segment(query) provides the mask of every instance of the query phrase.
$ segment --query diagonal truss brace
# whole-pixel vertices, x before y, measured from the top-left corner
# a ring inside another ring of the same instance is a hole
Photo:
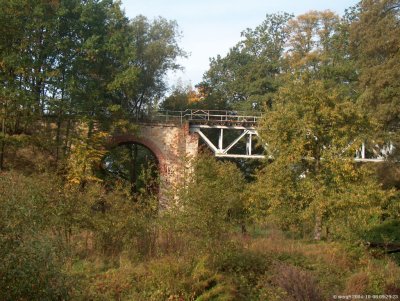
[[[395,148],[395,147],[392,142],[389,142],[382,145],[376,144],[374,144],[368,148],[368,152],[372,153],[367,156],[367,150],[365,142],[363,142],[359,150],[356,151],[356,154],[354,160],[357,162],[383,162],[394,152]]]
[[[218,146],[214,145],[214,143],[202,132],[201,127],[191,127],[190,130],[193,133],[198,133],[203,140],[214,153],[216,157],[244,158],[261,159],[265,158],[265,156],[261,154],[252,154],[252,139],[253,135],[258,136],[257,131],[253,129],[246,129],[244,128],[242,133],[232,142],[225,148],[223,148],[223,135],[224,129],[230,129],[226,127],[219,127]],[[232,154],[228,153],[234,146],[238,144],[240,140],[246,136],[246,154]]]
[[[253,154],[252,145],[252,136],[256,135],[258,138],[258,134],[254,127],[248,127],[243,125],[237,126],[211,125],[213,126],[205,125],[190,125],[190,131],[193,133],[197,133],[214,153],[216,157],[240,158],[257,159],[263,159],[267,156],[260,154]],[[367,148],[366,143],[362,143],[360,148],[356,153],[354,159],[355,162],[375,162],[377,163],[386,161],[388,156],[395,150],[395,146],[390,142],[383,145],[373,144]],[[242,130],[239,136],[225,148],[223,146],[223,142],[224,130]],[[219,129],[218,146],[214,145],[202,130],[202,128],[210,128]],[[245,153],[239,154],[228,153],[228,152],[244,138],[246,139],[246,148]],[[273,159],[272,155],[267,158]],[[268,148],[266,144],[264,148]]]

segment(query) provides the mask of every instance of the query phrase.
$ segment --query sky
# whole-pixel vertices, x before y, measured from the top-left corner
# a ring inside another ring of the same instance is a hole
[[[357,0],[235,0],[122,0],[122,6],[130,19],[138,15],[143,15],[151,19],[161,16],[167,19],[176,21],[182,34],[179,43],[180,47],[189,54],[189,58],[182,58],[177,61],[184,67],[183,71],[172,72],[167,75],[169,84],[174,85],[179,81],[184,84],[190,84],[194,85],[200,82],[204,73],[209,68],[209,59],[218,55],[225,56],[231,47],[241,40],[240,33],[247,28],[254,28],[262,23],[268,13],[287,12],[296,15],[302,14],[312,10],[324,10],[329,9],[343,16],[345,9],[356,4]]]

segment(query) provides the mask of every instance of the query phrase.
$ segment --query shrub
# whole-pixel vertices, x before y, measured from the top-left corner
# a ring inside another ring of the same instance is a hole
[[[366,232],[364,238],[369,241],[372,242],[387,242],[389,243],[396,242],[400,244],[400,220],[394,220],[390,219],[392,220],[387,220],[370,230],[371,231]]]
[[[277,266],[275,276],[272,278],[274,283],[286,291],[288,295],[288,300],[299,301],[320,301],[324,300],[322,296],[318,286],[315,280],[309,272],[305,271],[293,266],[281,264]]]
[[[50,231],[49,224],[56,210],[52,205],[49,191],[51,191],[47,182],[48,178],[44,175],[33,178],[29,178],[12,172],[2,174],[0,178],[0,190],[2,194],[0,202],[0,300],[68,300],[70,283],[68,278],[63,271],[63,253],[59,246],[59,240]]]
[[[351,276],[348,280],[346,284],[345,294],[361,294],[365,293],[368,287],[369,283],[369,278],[367,273],[363,272],[359,272]]]
[[[47,237],[43,239],[38,239],[26,240],[23,242],[8,242],[0,241],[2,247],[0,251],[0,300],[8,301],[21,300],[36,300],[40,301],[51,300],[65,300],[69,299],[69,293],[71,285],[71,279],[64,274],[63,269],[63,263],[57,256],[57,249],[51,244],[51,240]]]
[[[238,225],[243,225],[245,221],[246,213],[244,209],[243,198],[243,193],[245,185],[244,177],[233,163],[225,162],[218,162],[214,158],[203,155],[195,162],[194,171],[189,180],[186,187],[181,188],[179,197],[180,201],[176,213],[177,223],[181,231],[192,235],[192,241],[200,243],[195,247],[200,248],[207,249],[226,240]]]

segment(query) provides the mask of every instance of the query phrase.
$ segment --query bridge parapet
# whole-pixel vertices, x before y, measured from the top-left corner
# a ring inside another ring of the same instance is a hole
[[[183,111],[158,111],[143,119],[143,121],[165,123],[182,124],[187,122],[190,124],[204,125],[239,126],[250,126],[254,127],[258,122],[261,117],[261,113],[257,112],[248,112],[228,110],[200,110],[188,109]]]

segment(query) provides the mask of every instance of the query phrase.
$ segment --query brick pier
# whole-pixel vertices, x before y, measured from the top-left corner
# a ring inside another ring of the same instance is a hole
[[[161,207],[168,207],[167,202],[170,196],[174,195],[176,189],[185,179],[188,172],[190,172],[190,161],[197,156],[199,139],[197,134],[189,132],[189,123],[185,123],[181,125],[165,124],[141,124],[137,133],[133,134],[126,134],[116,135],[111,138],[111,145],[117,145],[125,143],[135,143],[143,145],[153,152],[157,159],[160,175],[160,203]]]

